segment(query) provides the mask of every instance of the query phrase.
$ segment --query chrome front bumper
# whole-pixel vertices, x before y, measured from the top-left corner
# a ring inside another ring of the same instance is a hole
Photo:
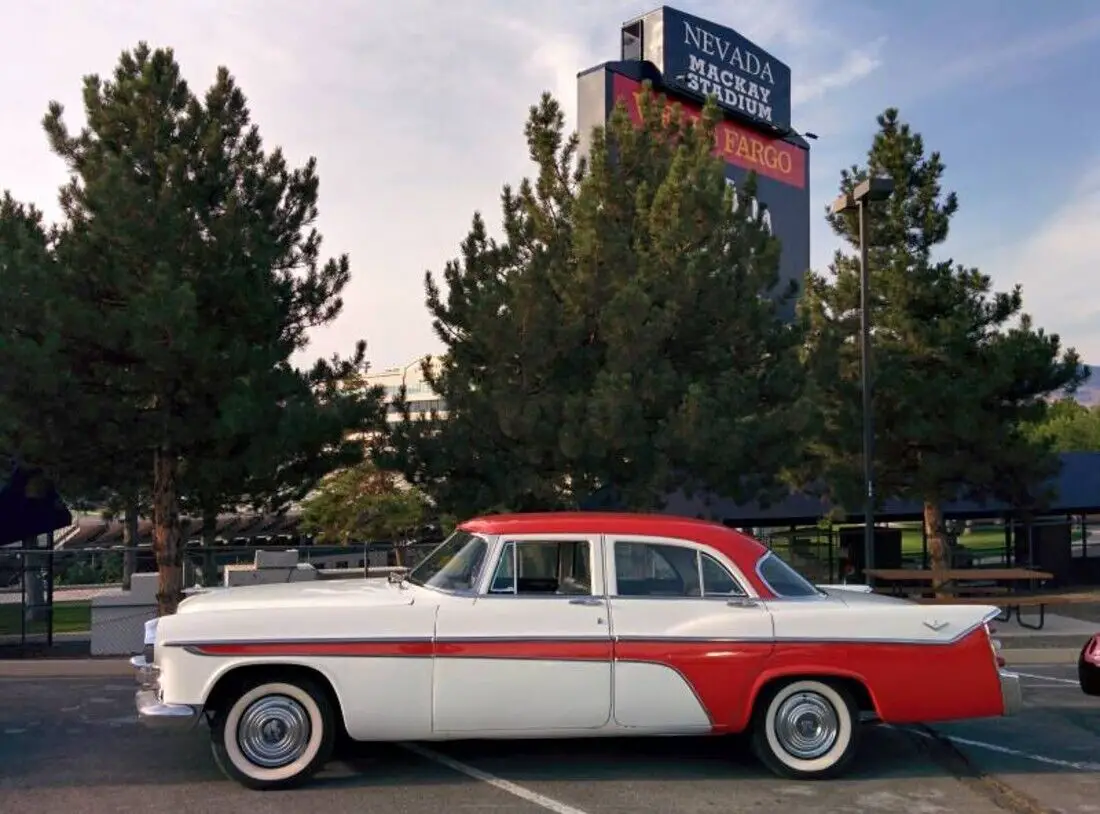
[[[1020,678],[1017,674],[1002,669],[999,671],[1000,687],[1004,711],[1003,715],[1014,715],[1020,712],[1023,706],[1023,699]]]
[[[130,663],[135,671],[135,678],[140,687],[135,694],[135,705],[140,722],[150,728],[185,730],[192,728],[201,717],[201,707],[179,704],[166,704],[161,700],[159,685],[159,669],[145,659],[144,655],[138,655],[131,658]]]

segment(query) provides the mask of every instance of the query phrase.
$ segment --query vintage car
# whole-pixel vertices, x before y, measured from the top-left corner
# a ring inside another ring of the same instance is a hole
[[[1100,633],[1097,633],[1086,642],[1079,655],[1078,668],[1079,685],[1084,693],[1091,696],[1100,696]]]
[[[814,586],[761,543],[728,527],[699,520],[653,515],[576,512],[482,517],[464,523],[404,578],[330,580],[217,589],[186,598],[175,613],[147,623],[145,652],[132,659],[140,685],[135,702],[140,719],[151,726],[190,727],[203,716],[209,721],[214,759],[227,776],[252,789],[287,787],[304,781],[327,761],[338,738],[356,741],[421,741],[745,733],[762,763],[779,776],[804,779],[836,776],[852,763],[864,722],[904,724],[1010,715],[1022,704],[1018,677],[1003,670],[988,623],[1000,612],[993,606],[926,605],[875,594],[860,586]]]

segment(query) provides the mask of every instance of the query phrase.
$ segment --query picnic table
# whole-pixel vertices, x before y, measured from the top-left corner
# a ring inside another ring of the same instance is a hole
[[[867,569],[866,576],[892,584],[883,592],[906,597],[925,604],[993,604],[1004,609],[997,620],[1006,622],[1010,620],[1014,611],[1018,622],[1023,627],[1035,630],[1041,629],[1045,623],[1045,607],[1049,604],[1066,604],[1071,602],[1095,600],[1100,596],[1035,591],[1035,584],[1054,578],[1052,573],[1021,567],[937,569]],[[1021,607],[1039,608],[1038,624],[1025,623],[1021,615]],[[1021,583],[1030,583],[1030,590],[1025,592],[1018,589]],[[993,602],[995,597],[1004,597],[1006,601]],[[936,596],[924,596],[933,590]]]
[[[933,584],[939,582],[939,591],[995,594],[1005,592],[1004,586],[972,585],[958,585],[964,582],[1007,582],[1012,583],[1044,581],[1054,578],[1052,573],[1021,567],[1002,567],[998,568],[935,569],[867,569],[866,575],[875,579],[893,583],[894,593],[926,592]],[[923,587],[918,588],[908,587],[897,583],[914,583]]]

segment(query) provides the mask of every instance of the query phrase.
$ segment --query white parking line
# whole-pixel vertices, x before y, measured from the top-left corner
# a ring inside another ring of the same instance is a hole
[[[587,814],[587,812],[533,791],[454,759],[446,755],[413,743],[399,743],[403,748],[426,759],[433,761],[472,778],[479,780],[512,795],[532,803],[556,814]]]
[[[1069,679],[1014,671],[1018,675],[1025,678],[1047,681],[1062,684],[1067,684],[1077,686],[1079,686],[1079,681],[1076,679]]]
[[[950,736],[939,734],[956,745],[968,746],[1011,756],[1018,757],[1049,765],[1086,772],[1093,772],[1100,771],[1100,763],[1067,761],[1032,753],[1025,752],[993,744],[960,737]],[[926,732],[914,729],[908,729],[913,733],[926,738],[934,737]]]

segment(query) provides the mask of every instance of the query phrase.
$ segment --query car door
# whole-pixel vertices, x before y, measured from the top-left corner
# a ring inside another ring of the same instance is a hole
[[[718,552],[687,540],[627,535],[605,535],[604,552],[614,657],[613,672],[614,721],[618,726],[660,732],[723,731],[739,723],[740,712],[766,660],[775,648],[771,614],[737,566]]]
[[[555,734],[603,728],[611,718],[611,645],[600,535],[515,535],[498,538],[494,546],[494,559],[475,598],[454,598],[440,605],[437,619],[433,691],[434,731],[486,736],[519,732]]]

